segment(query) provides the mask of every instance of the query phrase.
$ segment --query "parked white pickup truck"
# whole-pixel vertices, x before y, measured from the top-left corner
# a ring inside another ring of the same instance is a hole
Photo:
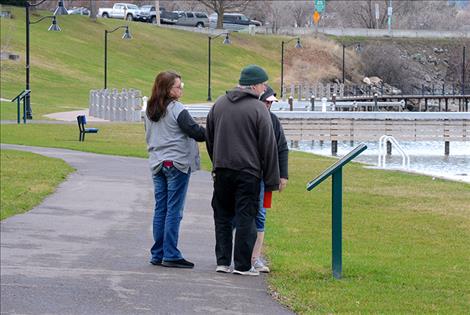
[[[99,8],[98,12],[97,17],[110,18],[125,19],[130,21],[135,20],[139,18],[140,11],[137,5],[125,3],[115,3],[112,8]]]

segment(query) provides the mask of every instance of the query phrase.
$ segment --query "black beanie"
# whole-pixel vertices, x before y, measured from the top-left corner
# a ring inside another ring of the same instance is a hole
[[[268,76],[264,69],[256,65],[250,65],[244,68],[243,68],[240,75],[239,84],[243,86],[247,86],[254,85],[268,81]]]

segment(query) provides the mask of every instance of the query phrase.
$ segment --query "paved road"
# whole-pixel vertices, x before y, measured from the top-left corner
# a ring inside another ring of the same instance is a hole
[[[195,262],[197,266],[192,270],[181,270],[149,265],[148,260],[148,250],[151,244],[152,186],[145,159],[100,155],[68,150],[2,145],[2,149],[10,148],[30,151],[47,156],[61,158],[78,170],[40,205],[25,214],[12,217],[1,222],[1,314],[205,314],[209,313],[226,314],[292,314],[273,301],[266,291],[265,277],[248,277],[215,273],[213,214],[210,207],[211,188],[210,173],[197,171],[192,177],[180,237],[180,246],[185,257]]]

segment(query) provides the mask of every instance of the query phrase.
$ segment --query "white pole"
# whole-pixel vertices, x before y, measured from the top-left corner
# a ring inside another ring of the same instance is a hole
[[[393,13],[392,8],[392,0],[389,0],[389,6],[387,14],[388,12],[388,32],[391,33],[391,25],[392,11]]]

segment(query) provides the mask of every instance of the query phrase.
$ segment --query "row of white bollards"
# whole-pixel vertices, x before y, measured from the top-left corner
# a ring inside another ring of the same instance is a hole
[[[98,90],[91,90],[89,97],[89,115],[111,121],[141,121],[141,115],[143,99],[139,90],[129,89],[130,90],[123,89],[119,92],[116,88],[112,90],[104,89]]]

